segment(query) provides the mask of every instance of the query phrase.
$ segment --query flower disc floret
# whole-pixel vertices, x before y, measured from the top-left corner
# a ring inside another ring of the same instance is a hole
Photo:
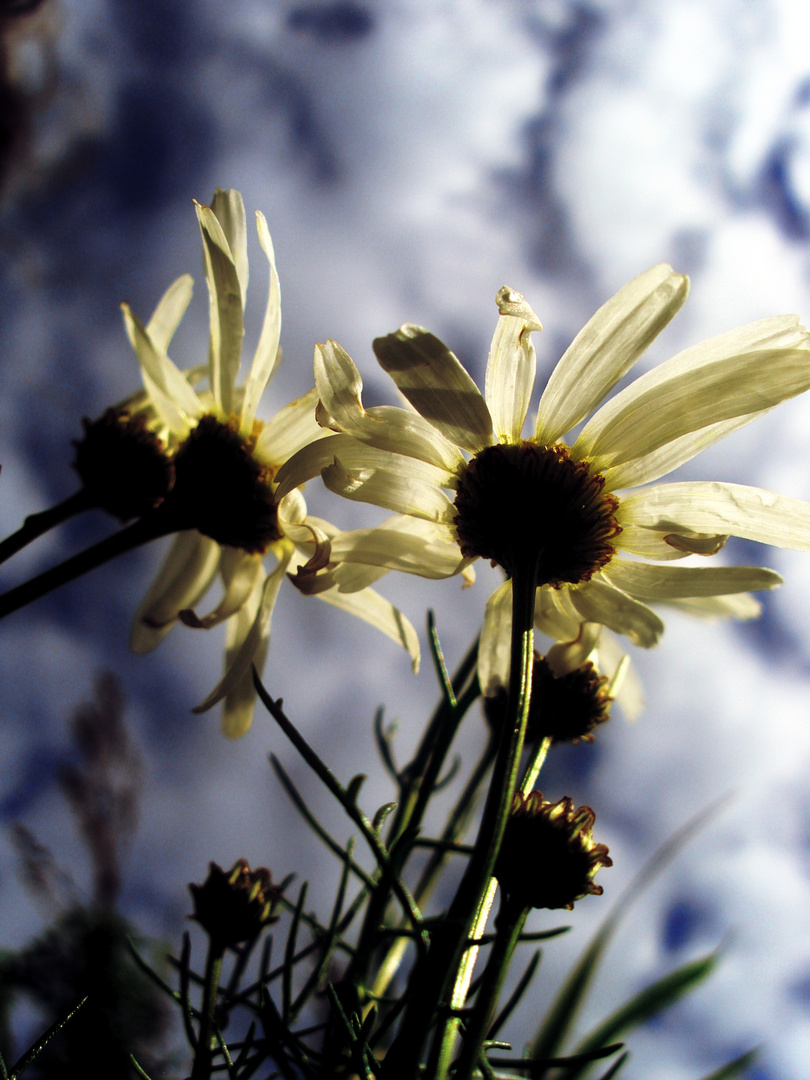
[[[603,889],[592,880],[600,867],[612,865],[607,846],[593,842],[592,830],[595,820],[595,813],[587,806],[576,808],[567,795],[555,803],[544,801],[541,792],[535,791],[525,795],[516,792],[494,873],[501,886],[510,897],[527,908],[572,909],[575,902],[589,895],[602,895]]]
[[[95,506],[124,521],[139,517],[158,506],[170,492],[174,483],[174,468],[171,456],[158,436],[150,429],[143,413],[130,414],[127,409],[109,408],[98,420],[83,419],[84,436],[74,442],[76,454],[73,464],[80,477],[88,500]]]
[[[203,417],[177,452],[175,462],[176,480],[171,501],[171,512],[177,515],[184,528],[193,528],[221,545],[238,548],[252,554],[262,554],[283,535],[278,516],[278,505],[273,490],[273,468],[257,460],[254,451],[261,425],[256,421],[247,440],[239,434],[238,420],[234,417],[225,423],[209,413]]]
[[[463,555],[472,558],[478,556],[492,560],[512,576],[517,565],[536,566],[538,585],[558,586],[586,582],[616,554],[612,541],[622,531],[614,516],[619,504],[617,496],[604,492],[605,479],[585,462],[574,462],[566,445],[541,446],[529,439],[513,444],[498,444],[487,447],[472,458],[458,480],[454,523]]]

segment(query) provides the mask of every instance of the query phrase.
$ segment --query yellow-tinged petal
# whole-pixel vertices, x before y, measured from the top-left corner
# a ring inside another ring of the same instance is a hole
[[[241,641],[236,637],[226,652],[226,674],[206,699],[192,710],[196,713],[201,713],[212,707],[238,686],[269,639],[272,616],[278,593],[294,551],[292,541],[281,541],[278,546],[281,550],[278,566],[267,576],[262,587],[256,613],[247,633]],[[239,622],[228,627],[231,635],[244,628],[249,609],[243,619],[241,611]]]
[[[616,517],[620,524],[638,525],[665,533],[676,533],[688,531],[733,535],[760,542],[798,550],[810,550],[810,504],[759,488],[727,483],[697,481],[656,485],[622,498]]]
[[[249,276],[249,269],[247,245],[247,226],[245,209],[241,195],[237,190],[216,188],[210,208],[221,228],[230,252],[239,283],[243,309],[247,291]]]
[[[776,572],[760,567],[732,566],[673,566],[615,559],[602,570],[602,577],[637,599],[656,601],[712,596],[763,590],[775,588],[782,583],[782,578]]]
[[[595,575],[591,580],[568,591],[572,603],[584,621],[601,623],[617,633],[626,635],[635,643],[647,648],[657,644],[664,629],[663,621],[654,611],[605,580],[602,575]]]
[[[435,523],[406,516],[399,516],[389,520],[377,529],[361,529],[337,533],[332,542],[332,560],[341,563],[362,563],[436,579],[446,578],[461,572],[469,561],[462,556],[452,531]]]
[[[486,371],[485,394],[497,441],[513,443],[519,441],[527,413],[535,380],[536,366],[535,350],[531,337],[532,331],[542,329],[540,322],[521,294],[504,286],[495,298],[501,312],[492,341]]]
[[[260,399],[278,364],[281,355],[279,347],[281,324],[280,282],[276,267],[273,244],[264,215],[257,211],[256,216],[259,241],[268,261],[270,278],[267,303],[261,333],[245,385],[241,416],[240,430],[244,437],[250,432]]]
[[[130,646],[135,653],[144,654],[157,646],[176,622],[180,610],[193,607],[209,588],[217,572],[221,549],[214,541],[194,531],[180,532],[175,538],[159,572],[137,612],[131,634]]]
[[[256,443],[256,455],[258,459],[272,463],[277,466],[286,461],[305,446],[329,435],[316,422],[315,411],[318,400],[317,390],[313,388],[309,393],[297,399],[277,412],[273,418],[266,423]]]
[[[394,333],[373,340],[373,349],[382,368],[391,376],[398,388],[419,413],[454,444],[474,453],[493,442],[492,419],[483,397],[472,379],[455,355],[436,337],[424,328],[406,323]]]
[[[632,367],[650,344],[682,306],[688,294],[689,280],[662,263],[643,273],[627,284],[598,310],[576,337],[554,369],[542,396],[537,417],[536,436],[541,444],[548,445],[556,441],[585,417]]]
[[[244,333],[243,310],[243,299],[235,262],[225,234],[213,210],[195,203],[203,241],[204,266],[209,295],[210,332],[209,353],[209,380],[216,404],[221,413],[227,416],[234,410],[234,390],[239,371]]]
[[[331,340],[322,345],[316,345],[314,364],[316,387],[320,396],[319,421],[331,430],[346,433],[369,445],[419,459],[451,472],[456,472],[466,464],[463,455],[437,428],[418,414],[396,407],[380,406],[365,410],[361,401],[362,382],[359,372],[348,354],[335,342]]]
[[[192,421],[202,415],[203,410],[199,399],[182,372],[177,368],[163,351],[157,348],[140,321],[127,304],[121,305],[127,335],[139,361],[145,388],[159,417],[172,433],[180,437],[186,437]]]
[[[184,274],[172,283],[160,299],[146,327],[146,333],[159,352],[166,353],[171,340],[187,309],[193,294],[193,278],[188,274]]]
[[[239,549],[226,547],[221,549],[220,570],[224,586],[224,593],[217,607],[205,616],[198,617],[191,607],[179,611],[180,620],[187,626],[197,629],[210,629],[222,622],[227,620],[243,609],[249,598],[257,589],[264,576],[261,556],[249,554]]]
[[[599,471],[651,454],[674,440],[720,423],[762,412],[810,387],[810,339],[795,315],[764,319],[690,348],[644,374],[604,405],[586,425],[571,451],[577,460],[589,459]]]
[[[455,506],[436,483],[433,467],[413,459],[392,455],[386,455],[393,460],[381,462],[379,466],[362,458],[356,466],[351,455],[346,455],[349,461],[335,457],[332,464],[320,470],[323,482],[329,490],[351,500],[367,502],[398,513],[407,514],[430,521],[451,525],[455,516]]]
[[[709,425],[673,440],[656,450],[603,470],[607,490],[612,491],[651,482],[673,471],[718,441],[770,411],[766,409]]]
[[[478,651],[478,675],[482,692],[485,697],[494,696],[500,688],[509,686],[512,615],[512,589],[511,580],[507,580],[495,589],[487,601]]]

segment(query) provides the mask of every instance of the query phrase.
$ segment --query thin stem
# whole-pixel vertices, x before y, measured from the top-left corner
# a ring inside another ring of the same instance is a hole
[[[384,1062],[386,1080],[411,1080],[417,1075],[425,1039],[436,1018],[440,1005],[452,995],[451,989],[462,976],[462,960],[469,946],[471,933],[483,909],[502,837],[516,788],[530,701],[533,654],[533,626],[536,585],[536,566],[518,566],[513,577],[512,632],[510,678],[507,712],[476,846],[443,925],[435,931],[427,957],[416,967],[411,981],[409,1005],[400,1032]],[[437,1028],[433,1057],[434,1067],[427,1070],[426,1077],[447,1077],[455,1041],[455,1027],[448,1016]]]
[[[50,509],[27,516],[21,527],[0,543],[0,564],[43,534],[77,514],[92,508],[92,504],[84,488]]]
[[[215,1014],[220,973],[221,973],[224,950],[212,943],[207,958],[198,1042],[190,1080],[209,1080],[211,1075],[215,1037]]]
[[[488,1034],[510,962],[527,917],[529,910],[504,898],[496,923],[496,934],[484,973],[482,983],[477,992],[474,1008],[466,1023],[462,1050],[454,1070],[454,1080],[470,1080],[479,1060],[483,1044]]]
[[[0,619],[8,615],[124,553],[176,530],[178,525],[167,516],[155,511],[114,534],[22,584],[0,595]]]

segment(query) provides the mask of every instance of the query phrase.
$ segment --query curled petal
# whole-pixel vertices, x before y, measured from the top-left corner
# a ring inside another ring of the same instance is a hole
[[[157,646],[177,621],[180,610],[194,606],[210,587],[218,569],[221,549],[214,541],[194,531],[185,531],[176,536],[157,576],[137,612],[131,633],[130,646],[135,653],[144,654]]]

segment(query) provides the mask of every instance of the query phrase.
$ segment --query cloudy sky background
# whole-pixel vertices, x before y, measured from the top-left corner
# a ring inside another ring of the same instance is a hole
[[[333,336],[356,358],[371,401],[393,400],[370,352],[371,339],[409,320],[439,333],[480,380],[496,316],[494,294],[504,282],[523,291],[546,325],[537,342],[540,371],[547,373],[586,318],[627,279],[660,260],[692,275],[692,298],[640,365],[640,371],[690,343],[763,316],[794,311],[810,319],[810,15],[799,1],[679,0],[558,3],[535,0],[238,1],[226,7],[203,0],[68,0],[45,5],[11,29],[10,73],[31,106],[30,137],[9,177],[0,211],[0,309],[3,323],[0,510],[2,532],[75,490],[69,445],[83,415],[93,416],[137,387],[137,372],[117,307],[125,299],[143,319],[175,276],[192,271],[197,293],[172,351],[183,367],[205,358],[207,310],[192,197],[208,202],[215,186],[240,188],[248,211],[263,209],[273,235],[282,286],[284,363],[265,401],[278,407],[310,388],[313,342]],[[756,1042],[766,1042],[755,1080],[800,1080],[810,1059],[810,630],[810,557],[740,543],[725,549],[729,559],[773,566],[787,578],[758,624],[720,627],[669,616],[662,646],[635,659],[649,699],[644,716],[633,726],[617,715],[595,745],[557,754],[541,784],[545,794],[591,804],[616,865],[600,875],[606,896],[577,906],[574,933],[548,947],[521,1038],[623,886],[673,831],[726,792],[731,798],[636,905],[611,953],[583,1029],[655,975],[720,946],[725,956],[711,983],[667,1018],[633,1037],[628,1080],[694,1080]],[[237,744],[222,741],[216,716],[188,712],[219,677],[221,637],[179,628],[151,657],[135,658],[126,651],[130,620],[161,555],[154,549],[133,554],[7,620],[0,642],[4,818],[26,822],[65,864],[85,858],[53,779],[69,751],[68,719],[102,667],[116,672],[128,698],[128,720],[147,763],[140,826],[127,865],[123,907],[136,924],[176,939],[187,911],[186,882],[202,879],[209,858],[228,866],[239,856],[329,887],[337,874],[297,824],[266,763],[272,748],[319,808],[338,817],[266,716]],[[403,654],[369,630],[288,590],[277,610],[265,682],[342,778],[368,772],[367,807],[389,800],[369,728],[378,703],[397,721],[403,761],[437,695],[429,661],[415,679]],[[810,401],[790,402],[683,468],[682,476],[745,482],[810,500]],[[422,631],[426,607],[433,606],[451,666],[475,637],[489,585],[484,569],[474,590],[393,577],[382,586]],[[1,945],[17,945],[45,923],[16,880],[14,852],[0,836]],[[17,557],[3,572],[8,584],[104,534],[106,523],[88,517]],[[246,355],[256,341],[266,293],[259,245],[252,241]],[[345,526],[375,518],[312,487],[309,507]],[[484,730],[474,713],[461,743],[472,754]]]

